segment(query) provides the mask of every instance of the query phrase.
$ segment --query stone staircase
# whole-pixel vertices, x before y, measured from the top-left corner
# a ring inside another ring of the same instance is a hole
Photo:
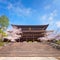
[[[59,50],[52,48],[53,47],[45,43],[35,42],[19,42],[17,43],[12,43],[8,45],[1,48],[0,51],[0,56],[6,57],[10,56],[11,57],[27,57],[25,56],[32,57],[60,57],[60,50]]]

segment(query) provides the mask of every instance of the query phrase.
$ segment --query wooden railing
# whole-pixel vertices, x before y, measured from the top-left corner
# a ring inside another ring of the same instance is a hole
[[[47,32],[44,30],[24,30],[21,32]]]

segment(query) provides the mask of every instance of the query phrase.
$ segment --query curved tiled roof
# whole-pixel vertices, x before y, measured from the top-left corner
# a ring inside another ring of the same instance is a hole
[[[44,28],[44,31],[48,26],[50,24],[42,25],[17,25],[11,24],[12,26],[21,27],[35,27]]]

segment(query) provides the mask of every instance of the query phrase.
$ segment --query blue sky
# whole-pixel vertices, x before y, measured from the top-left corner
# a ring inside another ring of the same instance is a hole
[[[19,24],[17,25],[21,24],[26,25],[24,24],[28,25],[32,25],[30,24],[35,25],[40,25],[49,24],[48,30],[55,30],[60,28],[60,0],[0,0],[0,16],[3,15],[5,15],[9,18],[10,24]],[[9,27],[10,29],[10,26]]]

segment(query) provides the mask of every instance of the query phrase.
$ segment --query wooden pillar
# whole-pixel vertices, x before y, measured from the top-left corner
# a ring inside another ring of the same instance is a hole
[[[19,37],[19,41],[20,43],[20,39]]]
[[[33,43],[34,41],[34,35],[32,33],[33,37]]]
[[[26,43],[27,41],[27,36],[26,38]]]

